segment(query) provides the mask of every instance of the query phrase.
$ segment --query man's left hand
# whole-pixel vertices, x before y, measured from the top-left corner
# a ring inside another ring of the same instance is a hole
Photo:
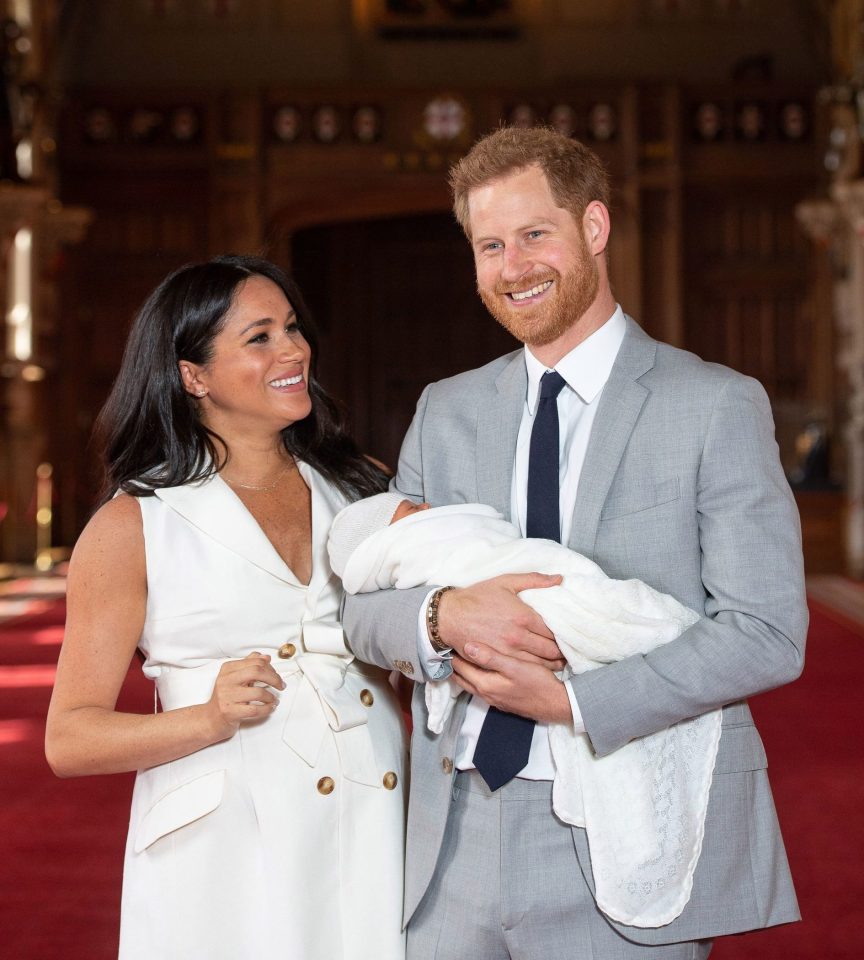
[[[548,669],[538,664],[502,654],[482,643],[472,642],[465,646],[465,657],[454,656],[452,660],[453,672],[451,678],[463,689],[502,710],[545,722],[572,723],[572,712],[569,699],[563,683]]]

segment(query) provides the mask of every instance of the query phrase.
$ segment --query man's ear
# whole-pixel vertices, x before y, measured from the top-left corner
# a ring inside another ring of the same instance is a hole
[[[608,208],[601,201],[592,201],[588,205],[583,216],[583,228],[586,242],[591,253],[597,255],[604,252],[608,243],[611,226]]]
[[[199,398],[203,398],[207,393],[207,389],[201,378],[201,368],[196,364],[182,360],[178,362],[178,367],[184,387],[187,393]]]

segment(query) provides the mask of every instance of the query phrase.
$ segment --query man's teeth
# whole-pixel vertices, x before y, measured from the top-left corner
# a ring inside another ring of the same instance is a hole
[[[277,380],[270,381],[270,385],[276,388],[284,387],[296,384],[302,381],[303,377],[302,374],[296,376]]]
[[[549,280],[536,286],[527,291],[519,292],[512,292],[510,295],[513,300],[518,301],[524,300],[542,293],[552,285],[553,280]]]

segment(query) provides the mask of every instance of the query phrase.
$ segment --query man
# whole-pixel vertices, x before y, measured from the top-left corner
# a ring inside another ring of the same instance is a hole
[[[408,497],[437,504],[471,501],[490,503],[519,525],[522,534],[557,539],[596,561],[612,577],[641,579],[704,615],[677,639],[643,656],[630,657],[561,682],[553,672],[561,663],[547,628],[516,596],[517,591],[556,582],[535,574],[502,576],[467,589],[388,591],[348,598],[345,627],[357,656],[429,682],[451,673],[466,692],[441,736],[427,732],[422,691],[415,690],[405,910],[411,960],[454,958],[556,960],[707,957],[712,937],[797,920],[797,907],[769,788],[764,751],[744,698],[794,679],[801,672],[807,621],[798,517],[778,459],[768,399],[757,382],[651,339],[615,303],[607,272],[609,180],[598,158],[579,143],[546,130],[502,129],[481,140],[451,173],[456,213],[473,247],[479,293],[492,315],[526,346],[482,368],[426,387],[404,443],[393,487]],[[597,755],[720,706],[724,717],[701,849],[690,898],[677,918],[662,927],[626,926],[609,920],[596,907],[590,853],[583,830],[558,822],[551,809],[552,766],[545,723],[561,721],[586,732]]]

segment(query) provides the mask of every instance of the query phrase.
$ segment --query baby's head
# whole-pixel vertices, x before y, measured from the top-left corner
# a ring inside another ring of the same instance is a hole
[[[417,504],[407,499],[403,499],[399,504],[393,514],[390,520],[390,525],[408,516],[430,509],[431,504],[425,503]]]
[[[332,569],[341,577],[351,555],[360,543],[376,532],[406,517],[429,508],[429,504],[416,504],[397,493],[388,491],[350,504],[336,515],[330,530],[328,548]]]

